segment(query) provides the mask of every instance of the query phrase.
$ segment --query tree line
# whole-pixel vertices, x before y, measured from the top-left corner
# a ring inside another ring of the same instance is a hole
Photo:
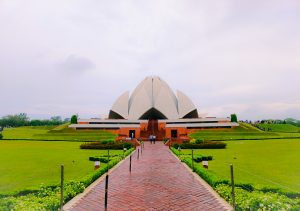
[[[60,116],[54,116],[49,119],[32,119],[32,120],[28,117],[26,113],[19,113],[21,114],[9,115],[5,116],[1,118],[0,119],[0,126],[3,127],[11,127],[30,126],[50,126],[59,125],[70,121],[69,117],[63,120],[62,119]]]

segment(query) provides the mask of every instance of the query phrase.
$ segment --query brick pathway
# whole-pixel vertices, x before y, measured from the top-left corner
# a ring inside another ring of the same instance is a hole
[[[137,151],[132,156],[132,172],[129,174],[129,159],[127,159],[118,167],[109,174],[108,206],[108,210],[136,210],[140,211],[145,210],[218,210],[225,210],[232,209],[225,203],[213,194],[206,185],[201,183],[177,158],[173,156],[167,147],[160,142],[155,144],[145,143],[145,148],[137,161]],[[74,203],[69,210],[104,210],[104,180],[102,180],[82,197]]]

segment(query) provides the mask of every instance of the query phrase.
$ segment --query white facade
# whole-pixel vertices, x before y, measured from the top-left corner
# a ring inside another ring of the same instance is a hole
[[[198,116],[197,110],[192,102],[186,95],[179,91],[178,91],[176,96],[172,90],[165,81],[158,77],[146,77],[136,88],[133,92],[129,98],[129,92],[126,92],[119,97],[112,107],[110,113],[109,118],[114,119],[126,119],[131,120],[146,119],[151,116],[156,115],[158,119],[176,119],[185,118],[185,116],[192,112],[194,117],[197,118]]]

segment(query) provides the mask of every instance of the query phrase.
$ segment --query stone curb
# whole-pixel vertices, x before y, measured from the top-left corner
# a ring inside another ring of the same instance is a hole
[[[81,193],[77,195],[63,206],[63,211],[67,211],[72,210],[72,209],[76,204],[80,202],[81,199],[85,196],[96,186],[104,180],[107,174],[108,173],[105,173],[90,185],[86,188],[85,188],[84,192]],[[109,174],[111,173],[130,157],[130,155],[134,154],[137,151],[135,150],[130,154],[123,160],[122,160],[112,168],[110,169],[109,170]]]
[[[224,199],[204,180],[196,173],[192,171],[192,170],[188,165],[183,162],[170,150],[168,151],[186,168],[194,177],[198,182],[204,186],[206,190],[210,192],[228,211],[233,211],[233,207]]]

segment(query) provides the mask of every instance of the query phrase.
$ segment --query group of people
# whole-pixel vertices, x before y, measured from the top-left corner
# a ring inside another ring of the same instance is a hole
[[[149,138],[151,144],[154,143],[155,145],[156,137],[155,135],[150,135]]]

